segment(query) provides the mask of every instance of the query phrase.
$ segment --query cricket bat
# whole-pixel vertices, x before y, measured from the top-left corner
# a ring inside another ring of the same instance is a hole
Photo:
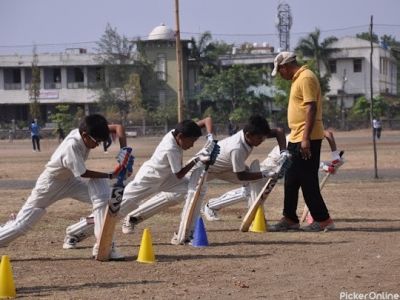
[[[196,190],[195,192],[189,201],[188,207],[187,208],[183,213],[182,219],[182,223],[180,226],[177,236],[178,241],[181,245],[185,243],[185,239],[188,237],[190,228],[193,220],[193,217],[196,206],[199,200],[202,187],[207,176],[207,172],[209,167],[208,163],[203,170],[199,178],[196,186]]]
[[[214,164],[217,157],[219,153],[220,149],[219,145],[216,143],[210,155],[210,161],[206,164],[204,169],[203,169],[197,182],[196,188],[195,192],[189,201],[187,208],[183,212],[182,220],[180,226],[177,237],[179,244],[185,244],[185,239],[189,236],[189,232],[191,228],[191,225],[193,221],[194,213],[199,204],[200,195],[201,193],[202,187],[206,179],[209,167]]]
[[[119,219],[118,214],[122,200],[123,193],[124,189],[124,183],[125,175],[127,171],[125,167],[120,169],[117,177],[117,181],[114,185],[112,189],[111,200],[107,209],[102,227],[99,245],[98,253],[95,260],[102,261],[108,261],[112,249],[113,237],[115,229],[116,224]],[[124,160],[129,158],[132,149],[129,150]]]
[[[269,179],[268,180],[266,184],[265,184],[258,195],[256,199],[252,204],[244,217],[242,223],[240,227],[240,231],[244,232],[248,231],[255,217],[258,207],[263,204],[275,186],[278,180],[278,177],[274,177]],[[278,172],[282,176],[288,167],[289,167],[290,163],[290,159],[287,159],[281,166]]]
[[[299,221],[301,225],[306,219],[308,214],[309,214],[309,210],[307,205],[305,204],[302,215]],[[322,190],[330,176],[331,176],[331,173],[328,172],[324,177],[321,182],[320,185],[320,191]],[[341,158],[344,153],[344,151],[341,151],[339,154]]]

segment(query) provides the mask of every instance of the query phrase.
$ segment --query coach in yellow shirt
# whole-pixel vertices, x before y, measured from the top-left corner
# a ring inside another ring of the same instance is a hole
[[[274,68],[272,72],[272,77],[279,73],[281,77],[292,82],[289,99],[288,110],[288,125],[291,130],[287,148],[292,156],[292,164],[285,174],[284,199],[284,203],[283,218],[276,224],[269,228],[270,231],[279,231],[296,230],[300,228],[298,217],[296,213],[298,200],[298,194],[300,187],[306,203],[315,222],[303,228],[306,231],[317,231],[333,229],[335,225],[329,215],[328,210],[321,195],[319,187],[318,172],[320,160],[320,155],[321,143],[324,137],[324,131],[322,119],[322,108],[321,91],[319,81],[315,74],[305,66],[300,66],[296,60],[296,55],[292,52],[281,52],[276,57],[274,61]]]

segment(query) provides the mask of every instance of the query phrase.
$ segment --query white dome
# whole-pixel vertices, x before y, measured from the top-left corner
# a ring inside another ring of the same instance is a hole
[[[163,24],[161,24],[153,29],[150,33],[148,37],[148,40],[175,40],[175,33],[174,31]]]

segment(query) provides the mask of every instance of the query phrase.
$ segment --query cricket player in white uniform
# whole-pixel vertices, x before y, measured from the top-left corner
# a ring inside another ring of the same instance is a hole
[[[0,246],[7,246],[11,241],[24,234],[36,224],[45,213],[48,206],[64,198],[72,198],[92,205],[95,223],[94,234],[99,239],[103,219],[111,194],[108,181],[118,174],[100,172],[87,169],[85,163],[91,149],[96,147],[109,136],[109,132],[115,132],[119,136],[121,147],[126,147],[126,139],[123,127],[119,125],[108,125],[106,120],[102,115],[94,114],[85,117],[78,129],[72,130],[55,151],[46,165],[45,169],[39,177],[36,184],[29,197],[15,218],[0,227]],[[122,258],[114,248],[109,256],[113,260]],[[96,244],[93,248],[93,255],[96,255]]]
[[[150,216],[155,214],[170,206],[183,201],[187,193],[188,188],[189,178],[184,176],[198,163],[204,165],[210,158],[209,156],[215,146],[212,136],[213,127],[211,118],[209,117],[197,122],[190,120],[186,120],[178,123],[175,129],[167,133],[157,147],[150,159],[143,164],[132,181],[124,188],[123,198],[119,212],[121,217],[126,217],[124,223],[124,233],[132,232],[134,224],[130,222],[130,215],[127,214],[138,208],[139,204],[148,197],[153,196],[150,200],[146,201],[147,205],[143,206],[146,215]],[[83,220],[67,228],[67,237],[75,237],[75,243],[62,245],[66,249],[71,249],[76,247],[76,243],[81,241],[89,236],[92,224],[88,224],[84,218]],[[185,165],[183,165],[183,151],[192,148],[195,142],[202,134],[201,130],[202,126],[206,128],[209,138],[204,147],[195,158],[191,160]]]
[[[229,191],[221,196],[217,198],[211,198],[208,202],[204,207],[204,215],[208,221],[216,221],[220,219],[216,212],[225,207],[233,205],[241,201],[247,201],[249,207],[251,203],[250,188],[248,184],[247,184],[240,188]],[[275,146],[268,155],[266,159],[260,163],[260,168],[262,172],[272,172],[279,166],[280,156],[280,150],[279,146]],[[324,135],[330,146],[332,158],[332,162],[330,164],[331,165],[334,165],[334,172],[345,162],[339,155],[334,137],[332,132],[328,130],[324,130]],[[324,164],[321,164],[321,170],[325,172],[323,169]],[[333,161],[337,163],[332,164]]]
[[[254,147],[258,146],[267,138],[276,138],[279,146],[282,152],[278,155],[282,158],[286,160],[288,154],[286,150],[286,140],[282,129],[278,128],[270,129],[268,122],[263,116],[255,115],[250,117],[244,128],[235,134],[218,142],[220,149],[220,153],[217,157],[215,163],[209,167],[208,172],[207,181],[218,179],[233,183],[248,184],[252,194],[257,195],[268,178],[273,176],[277,176],[275,170],[261,171],[259,166],[258,161],[253,162],[249,168],[245,162],[251,153]],[[199,215],[201,206],[199,204],[195,211],[193,221]],[[203,186],[204,191],[202,196],[203,198],[207,187],[206,182]],[[176,234],[171,243],[175,244],[176,238]],[[188,242],[191,237],[189,236],[184,238]],[[182,226],[183,218],[181,221],[180,229]],[[192,233],[195,228],[191,228]],[[191,225],[194,226],[194,221]]]

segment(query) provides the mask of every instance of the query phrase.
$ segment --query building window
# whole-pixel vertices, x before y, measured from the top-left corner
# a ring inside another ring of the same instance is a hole
[[[88,67],[88,87],[92,88],[97,87],[101,86],[101,82],[104,82],[105,78],[105,71],[103,67]]]
[[[166,63],[166,54],[162,53],[157,55],[156,68],[156,72],[158,80],[165,81],[166,81],[167,64]]]
[[[354,73],[362,72],[362,60],[360,59],[354,59],[353,62],[353,69]]]
[[[7,68],[9,69],[4,69],[4,89],[7,90],[17,90],[21,89],[21,70],[18,68]]]
[[[44,88],[47,89],[61,89],[61,69],[59,68],[44,68]]]
[[[336,62],[338,61],[335,60],[329,60],[328,65],[329,63],[329,69],[330,73],[335,74],[337,71],[337,66]]]
[[[84,88],[84,73],[82,68],[78,67],[74,67],[72,68],[68,68],[67,75],[67,79],[68,79],[67,83],[67,87],[71,89],[82,88]]]

